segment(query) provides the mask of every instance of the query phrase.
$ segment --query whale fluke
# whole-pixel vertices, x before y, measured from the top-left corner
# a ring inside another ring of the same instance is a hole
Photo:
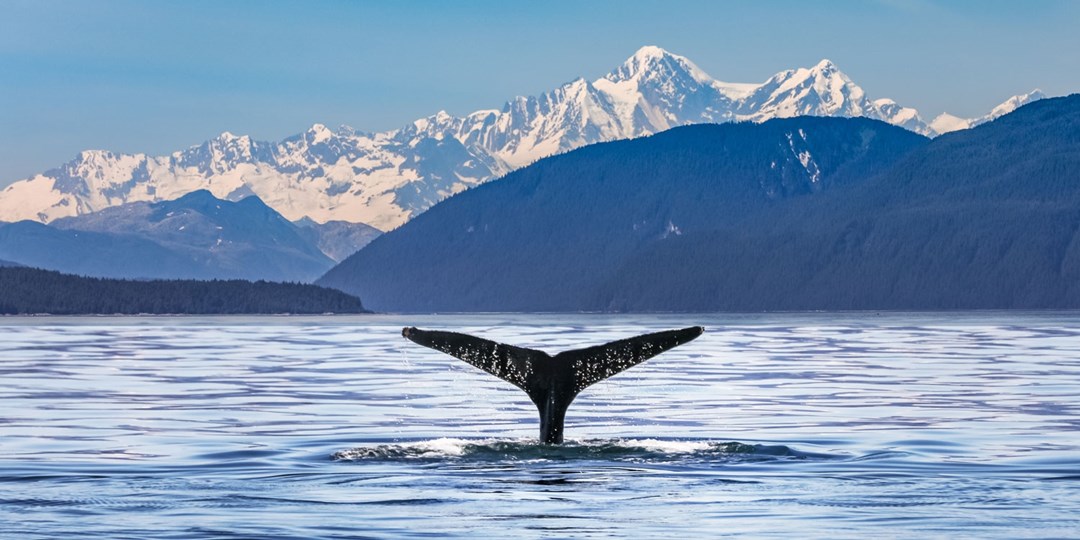
[[[692,327],[646,334],[597,346],[563,352],[553,356],[542,351],[503,344],[489,340],[455,332],[421,330],[414,327],[407,327],[402,330],[403,336],[418,344],[446,353],[515,385],[525,391],[538,409],[540,416],[540,438],[546,444],[557,444],[563,441],[565,412],[578,393],[595,383],[619,373],[667,350],[692,340],[703,333],[704,327]]]

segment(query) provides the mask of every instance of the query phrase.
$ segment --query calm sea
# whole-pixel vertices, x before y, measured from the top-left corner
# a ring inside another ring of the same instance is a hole
[[[781,538],[1080,537],[1080,313],[872,314],[809,314],[668,316],[523,315],[206,318],[0,318],[0,536],[7,538],[552,538],[777,537]],[[701,324],[707,334],[585,391],[568,411],[566,446],[537,445],[537,414],[522,391],[452,358],[414,345],[400,337],[401,326],[455,330],[554,352],[664,329]]]

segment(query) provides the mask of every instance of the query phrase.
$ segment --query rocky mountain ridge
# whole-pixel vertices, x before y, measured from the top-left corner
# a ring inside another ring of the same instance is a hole
[[[392,131],[368,134],[345,126],[333,130],[321,124],[279,142],[264,142],[226,132],[197,146],[160,157],[88,149],[67,164],[12,184],[0,192],[0,221],[34,220],[46,223],[64,217],[81,215],[132,202],[171,200],[203,188],[221,198],[236,201],[254,194],[289,220],[338,221],[367,224],[385,231],[397,227],[444,198],[544,158],[590,144],[645,136],[683,125],[805,116],[865,117],[881,120],[926,135],[977,125],[984,120],[942,116],[927,125],[915,110],[884,98],[872,99],[831,61],[823,60],[812,67],[781,71],[761,84],[728,83],[712,78],[687,58],[647,45],[610,73],[591,82],[580,78],[540,95],[513,98],[500,109],[482,110],[458,117],[442,111]],[[1007,109],[1043,96],[1037,92],[1009,99],[994,111]]]

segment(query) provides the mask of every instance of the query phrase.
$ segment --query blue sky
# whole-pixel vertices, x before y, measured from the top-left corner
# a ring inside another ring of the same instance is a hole
[[[732,82],[759,82],[778,71],[831,59],[873,97],[889,97],[919,109],[926,121],[944,110],[962,116],[979,116],[1009,96],[1038,87],[1053,95],[1080,92],[1080,2],[1060,1],[745,1],[673,0],[654,2],[625,0],[520,2],[500,1],[413,2],[313,1],[101,1],[0,0],[0,185],[64,163],[84,148],[160,154],[194,145],[226,130],[272,141],[299,132],[316,122],[374,131],[394,128],[442,109],[458,114],[499,106],[511,96],[535,94],[580,76],[593,79],[611,70],[642,45],[653,44],[690,58],[713,77]]]

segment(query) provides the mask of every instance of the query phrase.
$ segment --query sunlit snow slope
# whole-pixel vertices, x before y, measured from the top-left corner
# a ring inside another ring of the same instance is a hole
[[[280,142],[261,142],[226,132],[199,145],[164,156],[87,150],[65,165],[14,183],[0,192],[0,221],[34,220],[47,223],[58,218],[85,214],[130,202],[170,200],[203,188],[219,198],[236,200],[253,194],[290,220],[363,222],[385,231],[396,227],[448,196],[551,155],[593,143],[648,135],[681,125],[813,115],[845,117],[862,116],[881,120],[927,135],[969,127],[986,120],[941,116],[928,126],[915,110],[886,99],[873,99],[827,59],[812,67],[782,71],[760,84],[726,83],[711,77],[686,58],[649,45],[608,74],[592,82],[580,78],[537,96],[513,98],[500,109],[478,111],[460,117],[441,112],[386,133],[363,133],[344,126],[334,131],[320,124]],[[992,118],[1043,95],[1037,92],[1011,98],[984,118]]]

